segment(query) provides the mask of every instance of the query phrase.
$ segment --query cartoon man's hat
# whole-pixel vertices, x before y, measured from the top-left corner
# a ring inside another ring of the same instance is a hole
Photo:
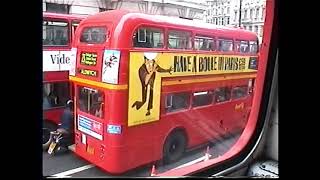
[[[150,60],[154,60],[156,58],[157,54],[158,53],[152,52],[145,52],[144,55],[145,59]]]

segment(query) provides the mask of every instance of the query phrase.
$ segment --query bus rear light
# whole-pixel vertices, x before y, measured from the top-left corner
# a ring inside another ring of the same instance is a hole
[[[100,149],[103,154],[105,150],[105,145],[101,144]]]
[[[100,159],[104,159],[105,151],[105,145],[101,144],[100,149]]]
[[[75,143],[76,145],[79,144],[80,139],[80,135],[77,131],[75,134]]]

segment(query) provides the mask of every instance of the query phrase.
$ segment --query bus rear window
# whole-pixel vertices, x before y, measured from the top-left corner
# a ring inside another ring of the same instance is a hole
[[[101,44],[105,42],[106,40],[106,31],[107,31],[105,27],[88,27],[83,29],[80,40],[80,42],[94,44]]]
[[[97,117],[102,118],[104,117],[104,96],[102,91],[90,88],[80,86],[79,88],[78,95],[78,106],[80,110],[80,111],[88,113]]]

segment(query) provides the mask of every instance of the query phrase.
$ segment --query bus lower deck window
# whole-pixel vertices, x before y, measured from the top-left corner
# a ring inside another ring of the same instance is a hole
[[[213,92],[211,91],[203,91],[201,92],[197,92],[193,93],[193,97],[192,106],[195,107],[208,105],[212,103],[213,96]]]
[[[189,106],[189,100],[190,94],[188,93],[174,93],[166,96],[166,112],[172,112],[184,109],[187,109]]]

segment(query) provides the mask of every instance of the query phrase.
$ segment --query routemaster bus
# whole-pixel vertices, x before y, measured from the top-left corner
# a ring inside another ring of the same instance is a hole
[[[76,32],[73,49],[76,57],[73,61],[74,66],[70,72],[70,78],[75,90],[75,153],[85,159],[110,173],[118,174],[143,165],[159,160],[169,163],[177,161],[183,154],[187,150],[229,134],[240,133],[245,128],[252,102],[255,80],[258,68],[258,37],[253,33],[245,30],[222,27],[209,24],[196,22],[186,19],[136,13],[119,10],[113,10],[90,16],[81,22]]]
[[[71,15],[43,12],[43,146],[45,149],[49,145],[48,141],[49,139],[50,131],[55,130],[57,125],[60,121],[60,117],[67,100],[70,99],[71,87],[69,84],[69,71],[70,67],[71,45],[75,30],[82,19],[86,17],[82,15]]]

